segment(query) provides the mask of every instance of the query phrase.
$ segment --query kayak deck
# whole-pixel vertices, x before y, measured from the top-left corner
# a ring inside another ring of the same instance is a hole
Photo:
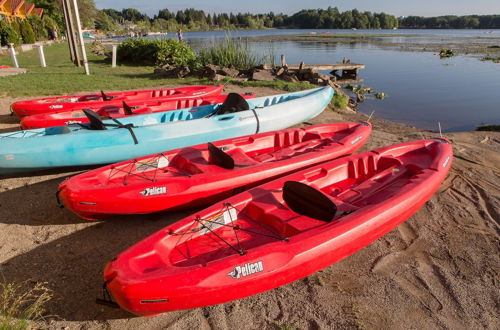
[[[168,256],[168,264],[177,267],[185,267],[206,264],[238,253],[244,254],[248,251],[276,241],[289,239],[299,234],[330,224],[327,222],[302,216],[288,208],[284,202],[282,188],[258,195],[253,194],[252,200],[243,206],[226,205],[214,216],[207,219],[196,219],[190,226],[172,234],[172,238],[156,244],[154,258],[158,258],[153,266],[149,266],[141,271],[148,272],[161,269],[162,262],[160,256]],[[319,189],[334,202],[338,209],[337,216],[332,220],[333,224],[340,222],[342,217],[366,206],[384,201],[400,191],[407,184],[425,174],[424,168],[428,167],[432,158],[423,156],[422,169],[414,164],[405,165],[396,158],[379,158],[374,154],[368,154],[356,161],[351,161],[344,167],[329,173],[322,168],[307,173],[307,179],[314,183],[310,184]],[[223,219],[229,215],[232,219]]]

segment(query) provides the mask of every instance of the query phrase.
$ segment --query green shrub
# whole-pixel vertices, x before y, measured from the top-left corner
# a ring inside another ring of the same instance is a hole
[[[40,17],[34,15],[30,15],[27,19],[29,23],[30,23],[35,35],[36,40],[38,41],[47,40],[48,38],[48,31],[43,21]]]
[[[267,56],[257,56],[250,48],[248,42],[244,41],[240,38],[240,39],[231,38],[230,36],[227,36],[222,42],[213,41],[212,44],[207,47],[200,50],[199,55],[199,60],[203,65],[212,64],[224,67],[232,66],[237,69],[247,69],[254,66],[265,63],[274,64],[274,54],[271,53]]]
[[[54,32],[54,31],[58,31],[58,29],[57,24],[54,19],[47,15],[44,15],[42,21],[45,29],[47,32],[49,38],[50,36],[50,39],[55,39]]]
[[[28,20],[24,20],[21,22],[20,29],[22,39],[25,44],[32,44],[36,42],[36,37],[34,32]]]
[[[6,22],[0,21],[0,45],[2,46],[6,46],[12,43],[17,46],[21,43],[20,37],[19,35],[12,26],[8,25]]]
[[[343,93],[339,92],[336,91],[336,92],[332,100],[332,105],[334,109],[343,109],[347,108],[348,104],[348,99],[349,99],[347,95]]]
[[[118,57],[120,61],[137,64],[153,65],[157,65],[161,66],[166,65],[187,66],[192,67],[196,65],[196,56],[190,47],[186,44],[175,39],[161,40],[155,39],[151,40],[145,39],[129,39],[120,44],[118,48]]]

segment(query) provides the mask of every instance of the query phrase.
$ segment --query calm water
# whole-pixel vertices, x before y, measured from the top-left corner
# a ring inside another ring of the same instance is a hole
[[[286,54],[288,64],[294,64],[304,61],[308,64],[329,63],[341,61],[344,56],[353,62],[366,64],[366,69],[361,70],[361,78],[365,79],[364,85],[389,95],[384,101],[368,100],[359,106],[360,111],[367,113],[374,111],[376,117],[417,126],[424,129],[437,130],[437,121],[441,122],[444,131],[472,130],[482,123],[500,124],[500,64],[480,61],[477,57],[459,56],[444,60],[429,52],[404,52],[382,49],[369,43],[327,44],[316,42],[275,41],[250,43],[255,52],[263,54],[273,48],[275,55]],[[470,40],[476,42],[487,41],[491,42],[490,38],[499,38],[497,42],[500,46],[500,30],[370,30],[366,31],[340,30],[313,30],[319,33],[325,32],[336,33],[379,33],[395,35],[390,39],[411,43],[438,43],[450,39],[458,41]],[[226,33],[222,31],[184,33],[186,38],[195,48],[200,47],[209,40],[225,37]],[[235,37],[243,37],[307,33],[311,30],[265,30],[263,31],[234,31],[230,34]],[[416,34],[405,38],[404,34]]]

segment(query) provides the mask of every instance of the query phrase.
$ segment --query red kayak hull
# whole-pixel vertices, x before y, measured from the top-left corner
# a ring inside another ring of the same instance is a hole
[[[133,108],[134,115],[141,115],[150,113],[167,111],[213,104],[223,103],[227,96],[221,94],[212,96],[161,100],[142,102],[133,102],[127,105]],[[66,125],[80,123],[88,123],[89,121],[81,109],[63,112],[34,115],[22,117],[20,122],[22,129],[32,129]],[[92,109],[102,117],[107,117],[116,119],[132,116],[125,113],[122,103],[121,105],[107,105],[98,109]],[[256,94],[252,93],[242,94],[245,99],[255,98]]]
[[[257,185],[306,167],[353,153],[365,143],[371,132],[371,125],[364,122],[319,125],[252,135],[214,142],[215,146],[222,149],[234,159],[235,167],[231,170],[211,163],[207,144],[174,150],[160,154],[113,164],[78,175],[63,182],[59,187],[58,197],[65,207],[84,219],[93,220],[103,219],[110,216],[124,214],[142,214],[211,204]]]
[[[11,106],[11,110],[16,116],[21,117],[46,113],[52,113],[63,112],[73,110],[80,110],[85,108],[96,109],[106,106],[121,106],[123,101],[130,103],[139,102],[154,101],[170,99],[197,98],[212,95],[217,95],[221,93],[223,89],[223,85],[215,86],[192,86],[170,89],[158,89],[116,92],[112,93],[106,93],[107,96],[113,98],[106,102],[100,94],[75,95],[44,98],[14,102]]]
[[[105,286],[117,303],[124,309],[138,315],[148,316],[168,311],[201,307],[243,298],[281,286],[309,275],[333,264],[373,242],[403,222],[418,210],[436,191],[447,175],[452,162],[452,147],[445,139],[432,139],[401,144],[327,162],[270,182],[225,200],[169,226],[138,243],[119,255],[104,268]],[[336,204],[339,210],[329,222],[292,211],[291,203],[283,200],[285,182],[301,182],[319,190],[321,195]]]

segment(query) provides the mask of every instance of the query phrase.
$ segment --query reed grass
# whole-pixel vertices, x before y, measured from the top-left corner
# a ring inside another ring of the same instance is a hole
[[[207,47],[200,50],[199,53],[199,60],[202,65],[212,64],[224,67],[232,67],[238,69],[247,69],[265,63],[274,66],[275,60],[274,52],[271,48],[267,54],[261,55],[256,54],[250,47],[248,41],[241,38],[233,38],[227,34],[223,41],[217,41],[213,40]]]
[[[20,283],[10,283],[0,282],[0,329],[7,329],[20,330],[29,328],[29,321],[42,321],[46,311],[45,306],[48,301],[52,299],[52,292],[46,287],[46,283],[36,283],[33,285],[29,285],[28,282]]]

